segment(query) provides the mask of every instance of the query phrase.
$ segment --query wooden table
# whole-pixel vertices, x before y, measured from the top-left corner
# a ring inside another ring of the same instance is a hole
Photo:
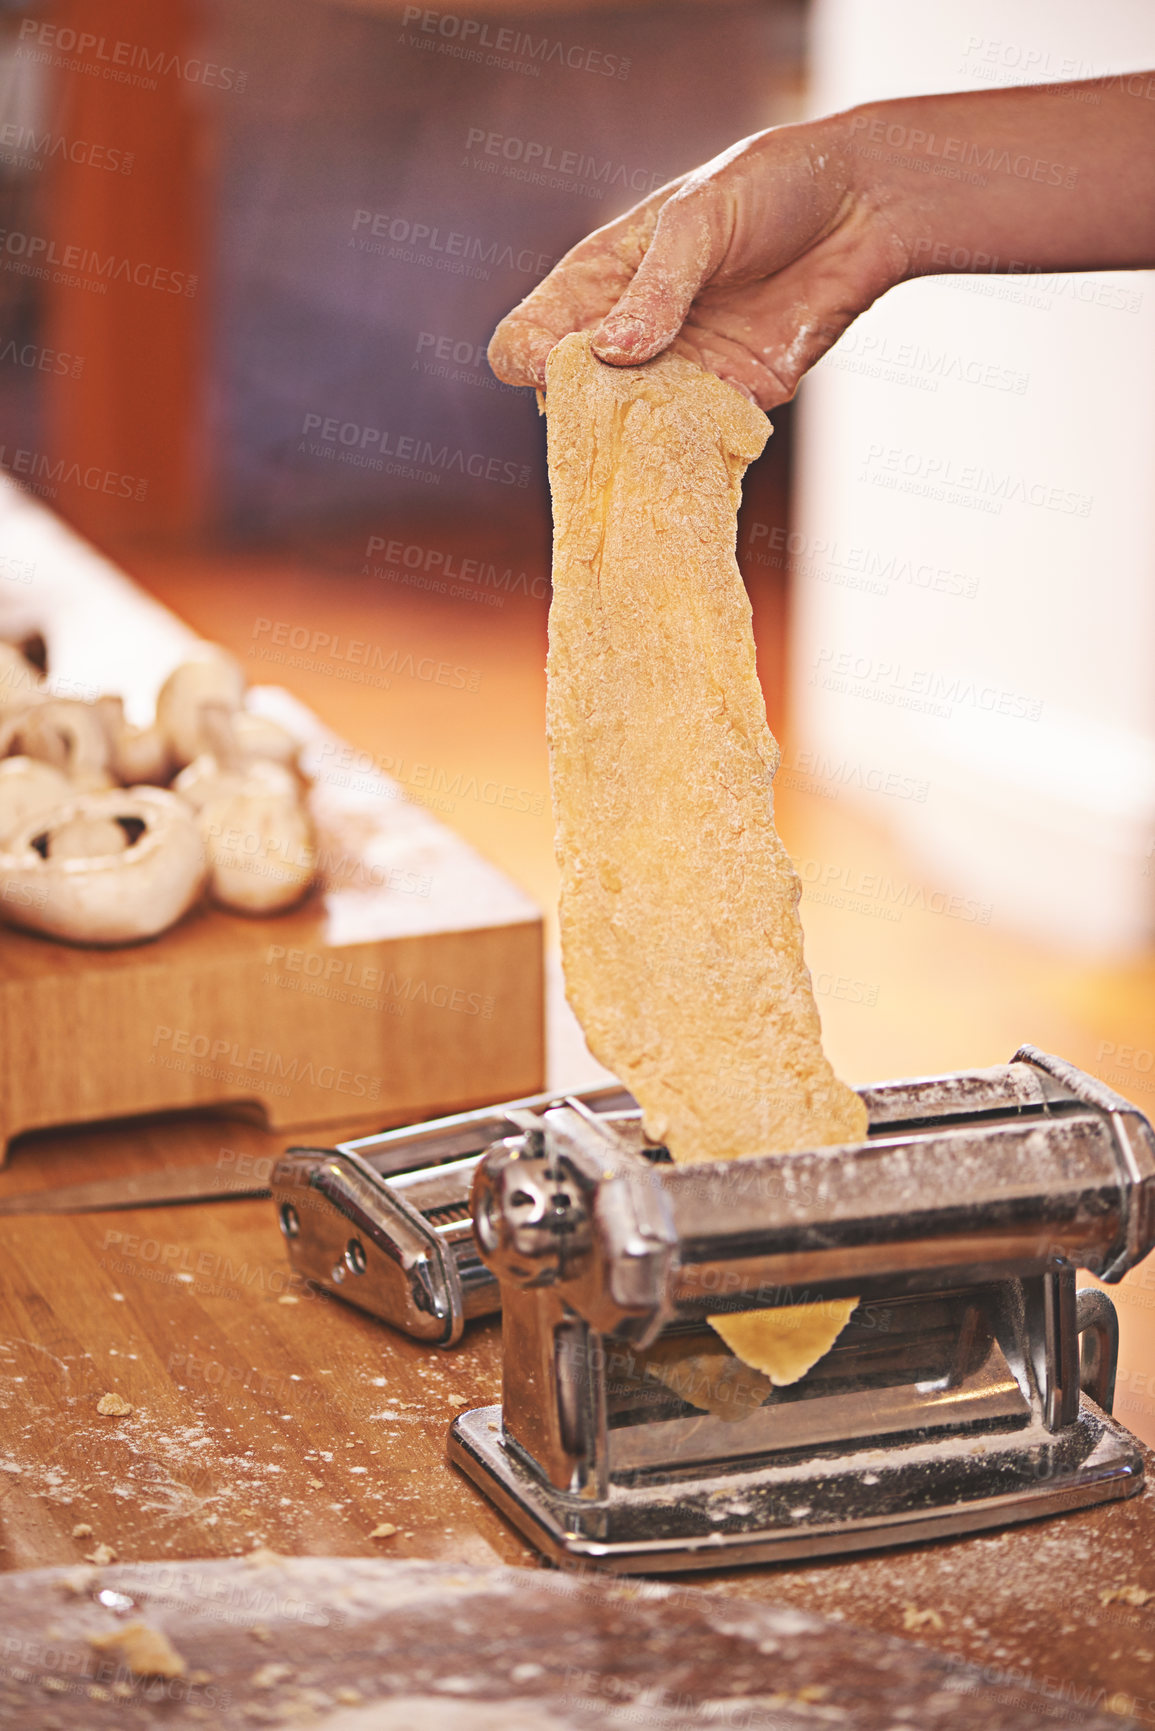
[[[290,1274],[270,1201],[237,1200],[100,1214],[0,1219],[4,1282],[0,1295],[0,1566],[10,1570],[77,1562],[106,1544],[125,1562],[235,1556],[263,1546],[290,1556],[380,1556],[536,1567],[536,1555],[445,1461],[445,1433],[457,1410],[499,1400],[499,1324],[475,1324],[452,1353],[433,1353],[336,1301],[314,1295]],[[738,1570],[686,1579],[744,1599],[786,1603],[918,1642],[992,1669],[1011,1691],[1031,1679],[1065,1702],[1104,1707],[1155,1724],[1155,1489],[1131,1501],[961,1541],[812,1565]],[[38,1136],[17,1146],[0,1195],[164,1164],[218,1163],[231,1172],[274,1157],[284,1142],[255,1126],[219,1118],[185,1118]],[[133,1405],[128,1417],[100,1416],[96,1403],[111,1392]],[[387,1522],[398,1531],[374,1541],[373,1529]]]

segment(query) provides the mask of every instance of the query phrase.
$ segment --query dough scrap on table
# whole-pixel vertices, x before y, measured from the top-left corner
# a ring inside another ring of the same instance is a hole
[[[88,1637],[89,1644],[98,1651],[109,1653],[123,1662],[135,1676],[173,1678],[184,1676],[187,1669],[185,1660],[173,1647],[165,1633],[139,1620],[135,1620],[106,1634],[95,1634]]]
[[[637,368],[617,369],[596,361],[586,336],[575,332],[553,350],[547,366],[546,406],[555,534],[549,637],[547,717],[561,891],[560,921],[567,994],[596,1058],[616,1073],[641,1103],[647,1131],[681,1163],[860,1141],[866,1135],[867,1109],[825,1059],[798,913],[801,884],[774,827],[772,782],[779,758],[757,676],[751,612],[734,554],[742,475],[770,433],[766,417],[737,391],[690,362],[668,354]],[[736,1353],[780,1385],[796,1381],[833,1343],[857,1301],[715,1317],[713,1327]]]

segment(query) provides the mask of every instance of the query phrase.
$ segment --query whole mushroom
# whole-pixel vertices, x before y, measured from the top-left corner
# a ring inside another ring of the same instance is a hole
[[[168,741],[161,727],[155,722],[142,727],[129,722],[125,716],[123,699],[118,696],[107,695],[99,698],[95,706],[105,731],[109,747],[109,766],[116,779],[126,786],[167,783],[172,772],[172,763]]]
[[[108,946],[138,942],[158,935],[182,916],[200,896],[205,880],[205,854],[196,820],[178,796],[152,786],[92,793],[26,819],[0,843],[0,915],[10,923],[79,945]]]
[[[213,801],[249,790],[289,801],[299,801],[300,785],[292,772],[278,762],[258,761],[243,767],[225,767],[215,755],[204,753],[184,768],[172,783],[172,789],[198,812]]]
[[[230,715],[229,722],[235,756],[245,763],[260,761],[274,762],[295,770],[300,753],[300,743],[288,729],[274,719],[246,710],[237,710]]]
[[[263,719],[207,702],[200,707],[201,728],[211,747],[180,771],[172,788],[198,812],[209,865],[209,893],[212,899],[232,911],[253,914],[277,913],[292,907],[306,895],[317,870],[313,827],[302,803],[302,780],[284,761],[248,758],[244,741],[259,742],[264,735],[258,727],[246,733],[243,723]],[[291,743],[295,760],[297,743],[274,721],[264,731],[275,744],[271,729]]]
[[[300,749],[299,741],[276,720],[242,709],[231,709],[222,704],[201,705],[201,729],[206,751],[213,756],[225,771],[242,771],[259,763],[277,764],[296,773]]]
[[[227,711],[241,710],[245,686],[244,677],[239,665],[222,648],[205,642],[167,677],[158,694],[156,709],[157,724],[167,741],[175,767],[182,768],[212,746],[205,733],[203,712],[206,706],[222,707]]]
[[[317,864],[313,830],[293,777],[278,764],[256,764],[244,776],[222,776],[199,809],[199,822],[209,864],[209,895],[229,910],[251,914],[264,914],[286,910],[302,900],[312,884]]]

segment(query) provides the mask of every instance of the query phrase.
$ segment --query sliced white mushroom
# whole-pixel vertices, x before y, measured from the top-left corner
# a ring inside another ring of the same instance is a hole
[[[78,945],[109,946],[137,942],[160,934],[184,914],[200,896],[205,880],[205,855],[196,819],[178,797],[162,789],[139,787],[84,795],[43,815],[29,817],[6,838],[0,850],[0,915],[11,923]],[[103,849],[109,838],[108,822],[121,829],[126,844],[120,851],[70,855],[71,839],[86,832],[93,845]]]
[[[0,843],[13,830],[28,818],[65,804],[75,797],[75,790],[65,775],[50,765],[39,760],[21,755],[0,759]]]
[[[209,864],[209,894],[219,904],[235,912],[262,914],[283,911],[297,904],[306,895],[316,872],[315,840],[311,822],[296,792],[295,781],[290,792],[270,772],[277,771],[291,783],[294,779],[278,765],[262,764],[239,784],[225,787],[201,806],[199,820]]]
[[[141,727],[130,722],[125,718],[123,698],[106,694],[98,699],[95,706],[104,727],[109,745],[109,767],[116,779],[126,786],[146,784],[162,785],[168,782],[173,767],[167,738],[157,722]]]
[[[228,711],[240,710],[246,685],[241,668],[224,650],[213,644],[198,645],[194,654],[171,673],[162,686],[157,699],[157,724],[166,738],[175,764],[182,768],[212,745],[205,735],[203,710],[207,706],[219,706]]]
[[[0,756],[23,755],[50,764],[68,777],[75,792],[96,791],[111,786],[109,741],[99,713],[94,704],[71,699],[51,698],[0,718]]]

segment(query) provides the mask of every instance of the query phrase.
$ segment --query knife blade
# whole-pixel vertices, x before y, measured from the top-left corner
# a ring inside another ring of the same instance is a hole
[[[267,1198],[272,1194],[268,1181],[273,1162],[267,1160],[253,1161],[254,1173],[247,1177],[210,1165],[143,1172],[57,1188],[42,1189],[0,1198],[0,1216],[80,1213],[245,1198]]]

